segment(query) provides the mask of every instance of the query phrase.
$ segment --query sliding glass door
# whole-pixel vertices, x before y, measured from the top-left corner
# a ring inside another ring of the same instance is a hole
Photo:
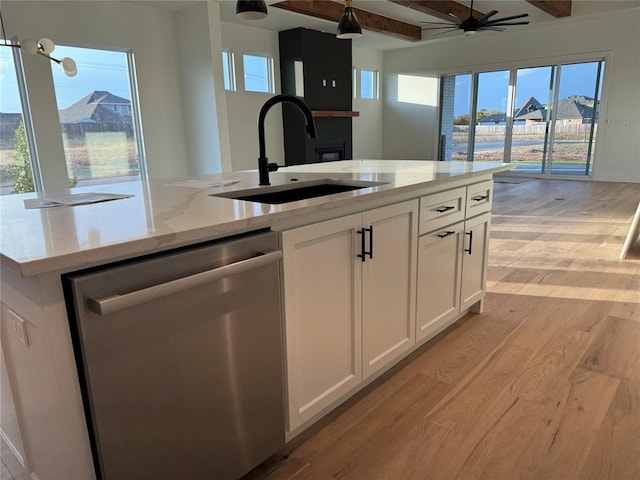
[[[558,93],[555,105],[553,140],[553,146],[550,164],[550,173],[554,175],[590,175],[592,171],[592,154],[596,135],[600,96],[601,92],[601,74],[604,61],[561,65],[559,70],[558,87]]]
[[[545,172],[549,141],[551,112],[545,105],[553,104],[553,96],[555,72],[555,66],[542,66],[538,67],[516,69],[515,95],[513,114],[513,124],[511,138],[511,148],[509,160],[516,165],[515,170],[519,173],[541,174]]]
[[[475,128],[473,134],[473,161],[490,161],[502,163],[505,157],[505,145],[507,122],[507,114],[509,102],[509,94],[510,72],[507,70],[503,71],[485,72],[476,74]]]
[[[438,160],[467,161],[469,153],[470,131],[472,80],[472,74],[462,74],[442,77],[441,84],[441,116],[440,139]]]
[[[554,64],[498,71],[446,76],[442,78],[441,101],[441,146],[439,158],[443,160],[514,162],[513,174],[557,175],[591,176],[593,168],[593,154],[597,132],[597,125],[602,87],[604,59],[589,62]],[[461,89],[470,101],[465,104]]]

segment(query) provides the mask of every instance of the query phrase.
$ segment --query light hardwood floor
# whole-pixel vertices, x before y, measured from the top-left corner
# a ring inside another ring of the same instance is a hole
[[[617,260],[640,195],[640,185],[552,180],[529,180],[519,184],[496,183],[489,257],[488,292],[484,314],[468,316],[417,352],[392,373],[346,404],[305,442],[298,441],[287,457],[268,462],[247,476],[269,480],[480,479],[636,480],[640,478],[640,257],[635,248],[626,261]]]

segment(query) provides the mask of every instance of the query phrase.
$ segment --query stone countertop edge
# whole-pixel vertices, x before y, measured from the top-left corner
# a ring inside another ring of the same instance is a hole
[[[273,186],[290,184],[292,178],[302,181],[326,178],[356,180],[376,180],[387,184],[333,195],[331,199],[321,197],[278,205],[261,204],[211,196],[232,191],[258,188],[257,172],[249,171],[212,175],[188,179],[212,183],[239,181],[231,185],[197,188],[169,186],[186,180],[137,181],[77,188],[57,194],[92,192],[134,194],[131,198],[80,206],[37,209],[24,209],[24,199],[41,197],[45,194],[27,194],[4,197],[2,202],[0,254],[1,265],[23,276],[28,276],[60,271],[71,271],[260,229],[267,228],[284,219],[333,210],[448,184],[476,177],[492,175],[512,168],[509,164],[486,163],[407,161],[364,161],[357,160],[285,167],[271,175]]]

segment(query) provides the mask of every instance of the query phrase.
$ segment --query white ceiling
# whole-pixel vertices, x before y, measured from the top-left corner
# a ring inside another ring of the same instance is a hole
[[[336,23],[283,10],[269,5],[281,0],[267,0],[268,10],[267,18],[260,20],[242,20],[235,15],[236,0],[220,0],[222,21],[236,23],[276,31],[285,30],[298,27],[304,27],[334,33],[337,27]],[[555,18],[523,0],[474,0],[474,9],[485,12],[495,9],[499,12],[494,18],[528,13],[530,25],[563,20]],[[353,0],[353,6],[358,8],[416,25],[421,25],[421,22],[442,20],[385,0]],[[363,36],[353,41],[353,46],[377,50],[388,50],[407,47],[435,39],[442,39],[463,35],[458,31],[433,37],[431,36],[439,30],[423,31],[423,42],[412,42],[388,35],[363,30]],[[572,17],[640,6],[640,0],[572,0]],[[164,9],[177,10],[199,2],[192,0],[137,0],[130,2]],[[483,35],[500,35],[502,32],[478,32]],[[470,6],[471,0],[455,0],[459,3]],[[506,29],[517,29],[528,28],[528,26],[513,26]]]

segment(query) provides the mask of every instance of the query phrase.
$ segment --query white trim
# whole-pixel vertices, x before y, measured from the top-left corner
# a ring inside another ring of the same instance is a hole
[[[16,458],[22,467],[26,469],[26,463],[23,457],[20,453],[18,449],[13,445],[8,436],[7,436],[0,427],[0,436],[5,443]]]

